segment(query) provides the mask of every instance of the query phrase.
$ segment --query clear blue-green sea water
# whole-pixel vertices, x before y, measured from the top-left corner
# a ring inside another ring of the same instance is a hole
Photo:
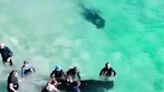
[[[115,84],[113,89],[106,91],[109,92],[164,92],[164,0],[0,0],[0,42],[3,42],[12,49],[13,53],[14,53],[13,60],[15,67],[4,66],[0,61],[0,92],[6,92],[6,80],[9,73],[12,69],[16,69],[20,70],[22,64],[25,59],[28,59],[36,68],[37,72],[34,76],[29,78],[29,80],[47,78],[53,69],[55,64],[59,64],[63,67],[65,71],[74,66],[78,66],[80,68],[82,79],[99,79],[98,75],[99,72],[106,62],[109,62],[113,68],[117,71],[117,75],[114,79]],[[102,29],[98,29],[91,23],[87,21],[80,15],[82,11],[79,5],[83,5],[88,8],[100,11],[100,15],[106,20],[106,26]],[[27,81],[23,81],[20,80],[20,87],[19,92],[40,92],[40,86],[41,82],[31,83]]]

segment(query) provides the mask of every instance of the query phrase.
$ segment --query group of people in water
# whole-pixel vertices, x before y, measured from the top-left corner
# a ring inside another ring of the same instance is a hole
[[[56,65],[54,70],[52,71],[50,75],[50,79],[47,83],[45,87],[43,88],[42,92],[60,92],[59,88],[58,90],[58,85],[62,85],[62,84],[61,80],[65,80],[69,83],[73,85],[70,92],[80,92],[80,88],[79,87],[81,83],[80,84],[81,79],[80,72],[79,68],[77,67],[76,66],[70,69],[66,72],[64,72],[64,71],[60,65]],[[8,84],[7,87],[8,92],[18,92],[19,86],[18,77],[19,75],[17,70],[12,70],[9,75],[8,77],[7,84]],[[9,63],[10,66],[13,66],[12,57],[13,53],[12,52],[4,43],[0,43],[0,53],[2,58],[3,64],[5,64]],[[106,63],[104,67],[100,72],[99,76],[106,80],[110,78],[111,76],[115,76],[116,74],[115,70],[113,69],[109,63]],[[26,60],[25,59],[21,68],[21,77],[23,78],[31,73],[36,72],[36,69]]]

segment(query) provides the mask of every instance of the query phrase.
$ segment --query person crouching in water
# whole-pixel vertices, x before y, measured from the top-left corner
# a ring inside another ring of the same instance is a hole
[[[116,74],[116,73],[114,69],[113,69],[109,63],[106,63],[105,66],[100,72],[99,76],[104,78],[106,80],[110,79],[109,78],[109,77],[117,75]]]
[[[61,83],[58,82],[55,77],[52,77],[47,83],[43,90],[41,91],[44,92],[60,92],[57,88],[57,86],[61,84]]]
[[[25,60],[22,67],[21,68],[21,76],[22,78],[26,76],[25,75],[29,74],[33,72],[36,72],[35,68],[30,64],[29,63],[27,60]]]
[[[7,82],[8,82],[7,88],[8,92],[18,92],[19,87],[18,78],[18,71],[17,70],[13,70],[13,72],[12,70],[10,74],[9,74]]]
[[[79,80],[81,80],[80,72],[78,68],[76,67],[72,68],[67,71],[67,76],[70,82],[72,82],[78,77]]]
[[[3,64],[9,63],[12,67],[13,63],[11,58],[12,56],[12,52],[7,46],[6,47],[4,43],[0,43],[0,51],[3,62]]]
[[[55,68],[50,75],[51,78],[55,77],[57,79],[55,80],[67,79],[67,77],[64,72],[61,66],[57,65],[56,64]]]

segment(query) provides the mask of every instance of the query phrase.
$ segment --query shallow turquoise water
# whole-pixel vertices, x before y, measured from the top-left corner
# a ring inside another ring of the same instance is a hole
[[[113,89],[108,91],[111,92],[164,92],[164,43],[164,18],[164,1],[160,0],[105,0],[107,1],[99,0],[34,0],[0,0],[0,41],[5,43],[12,48],[14,55],[13,59],[17,69],[21,69],[20,68],[24,59],[29,59],[37,67],[37,78],[47,78],[49,74],[53,69],[55,64],[59,64],[67,70],[69,68],[75,65],[80,67],[81,73],[83,79],[98,79],[98,74],[100,70],[106,62],[110,62],[113,67],[117,71],[117,75],[115,79],[115,85]],[[106,21],[106,27],[103,29],[96,29],[94,25],[83,19],[80,14],[82,10],[80,9],[79,4],[83,4],[87,7],[96,9],[101,11],[101,15]],[[0,92],[6,92],[6,78],[9,72],[13,68],[5,67],[0,62]],[[21,87],[19,92],[40,92],[36,84],[29,85],[29,82],[25,82],[21,85],[27,88]]]

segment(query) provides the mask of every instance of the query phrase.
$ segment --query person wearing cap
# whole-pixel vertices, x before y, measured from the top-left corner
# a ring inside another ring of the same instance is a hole
[[[100,72],[99,76],[102,77],[108,78],[112,76],[115,76],[116,74],[115,70],[113,69],[109,63],[106,63],[105,66]]]
[[[81,80],[80,72],[78,68],[76,67],[74,67],[70,69],[67,71],[67,76],[70,82],[72,82],[78,77],[79,80]]]
[[[51,72],[50,77],[53,78],[54,77],[58,80],[63,79],[63,76],[66,80],[67,78],[67,77],[64,72],[61,66],[60,65],[56,65],[54,70]]]
[[[22,67],[21,68],[21,75],[22,79],[24,76],[33,72],[36,72],[35,68],[30,64],[29,63],[27,60],[25,60]]]
[[[7,84],[7,88],[8,92],[18,92],[19,87],[18,78],[18,71],[16,70],[12,70],[14,71],[11,71],[8,77]]]
[[[0,43],[0,52],[2,57],[3,63],[3,64],[10,63],[11,67],[13,65],[12,58],[11,60],[12,54],[13,54],[11,50],[6,46],[5,45],[4,43]]]

